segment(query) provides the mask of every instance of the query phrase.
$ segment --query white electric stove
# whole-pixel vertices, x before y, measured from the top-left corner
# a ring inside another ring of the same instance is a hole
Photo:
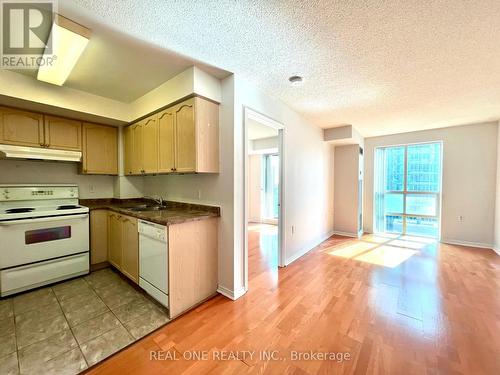
[[[89,219],[88,208],[78,204],[78,187],[74,185],[0,185],[0,296],[2,297],[88,273],[89,269]]]

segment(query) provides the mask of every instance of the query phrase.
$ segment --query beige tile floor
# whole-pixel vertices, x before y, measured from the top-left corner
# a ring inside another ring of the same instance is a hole
[[[137,290],[111,269],[104,269],[83,277],[64,282],[9,298],[0,299],[0,374],[76,374],[102,360],[168,322],[167,312],[149,299],[145,294]]]

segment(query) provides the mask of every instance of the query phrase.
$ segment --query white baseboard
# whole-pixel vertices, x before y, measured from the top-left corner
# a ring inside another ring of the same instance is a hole
[[[232,290],[223,286],[219,285],[217,291],[219,293],[223,295],[232,300],[236,300],[245,294],[246,292],[245,288],[243,287],[240,288],[235,291]]]
[[[321,243],[329,238],[336,233],[333,232],[335,231],[331,231],[326,234],[326,235],[322,236],[319,240],[315,241],[311,244],[307,246],[296,254],[286,259],[285,264],[285,266],[287,266],[309,252],[311,250],[317,246]]]
[[[356,233],[352,232],[334,231],[333,230],[333,234],[343,236],[357,238],[359,238],[359,235]]]
[[[458,240],[446,239],[441,239],[440,242],[447,244],[458,245],[472,247],[487,249],[490,249],[496,251],[494,248],[495,246],[492,244],[474,242],[462,241]]]

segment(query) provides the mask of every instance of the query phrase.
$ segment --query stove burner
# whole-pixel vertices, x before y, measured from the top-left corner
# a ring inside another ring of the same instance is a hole
[[[57,210],[60,210],[75,209],[80,207],[76,205],[62,205],[57,208]]]
[[[22,213],[30,212],[34,211],[34,208],[11,208],[13,209],[8,209],[5,211],[7,214]]]

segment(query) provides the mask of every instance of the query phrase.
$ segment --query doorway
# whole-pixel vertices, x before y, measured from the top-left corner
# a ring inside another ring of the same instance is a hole
[[[386,147],[375,148],[375,210],[374,224],[376,233],[386,233],[430,237],[440,239],[440,222],[442,166],[442,142],[430,142],[428,143],[410,144]]]
[[[283,264],[283,237],[282,233],[283,223],[283,148],[283,125],[249,108],[245,108],[244,129],[245,160],[244,185],[245,208],[244,212],[245,276],[245,289],[248,290],[249,280],[264,272],[272,276],[269,280],[277,281],[278,267]]]

